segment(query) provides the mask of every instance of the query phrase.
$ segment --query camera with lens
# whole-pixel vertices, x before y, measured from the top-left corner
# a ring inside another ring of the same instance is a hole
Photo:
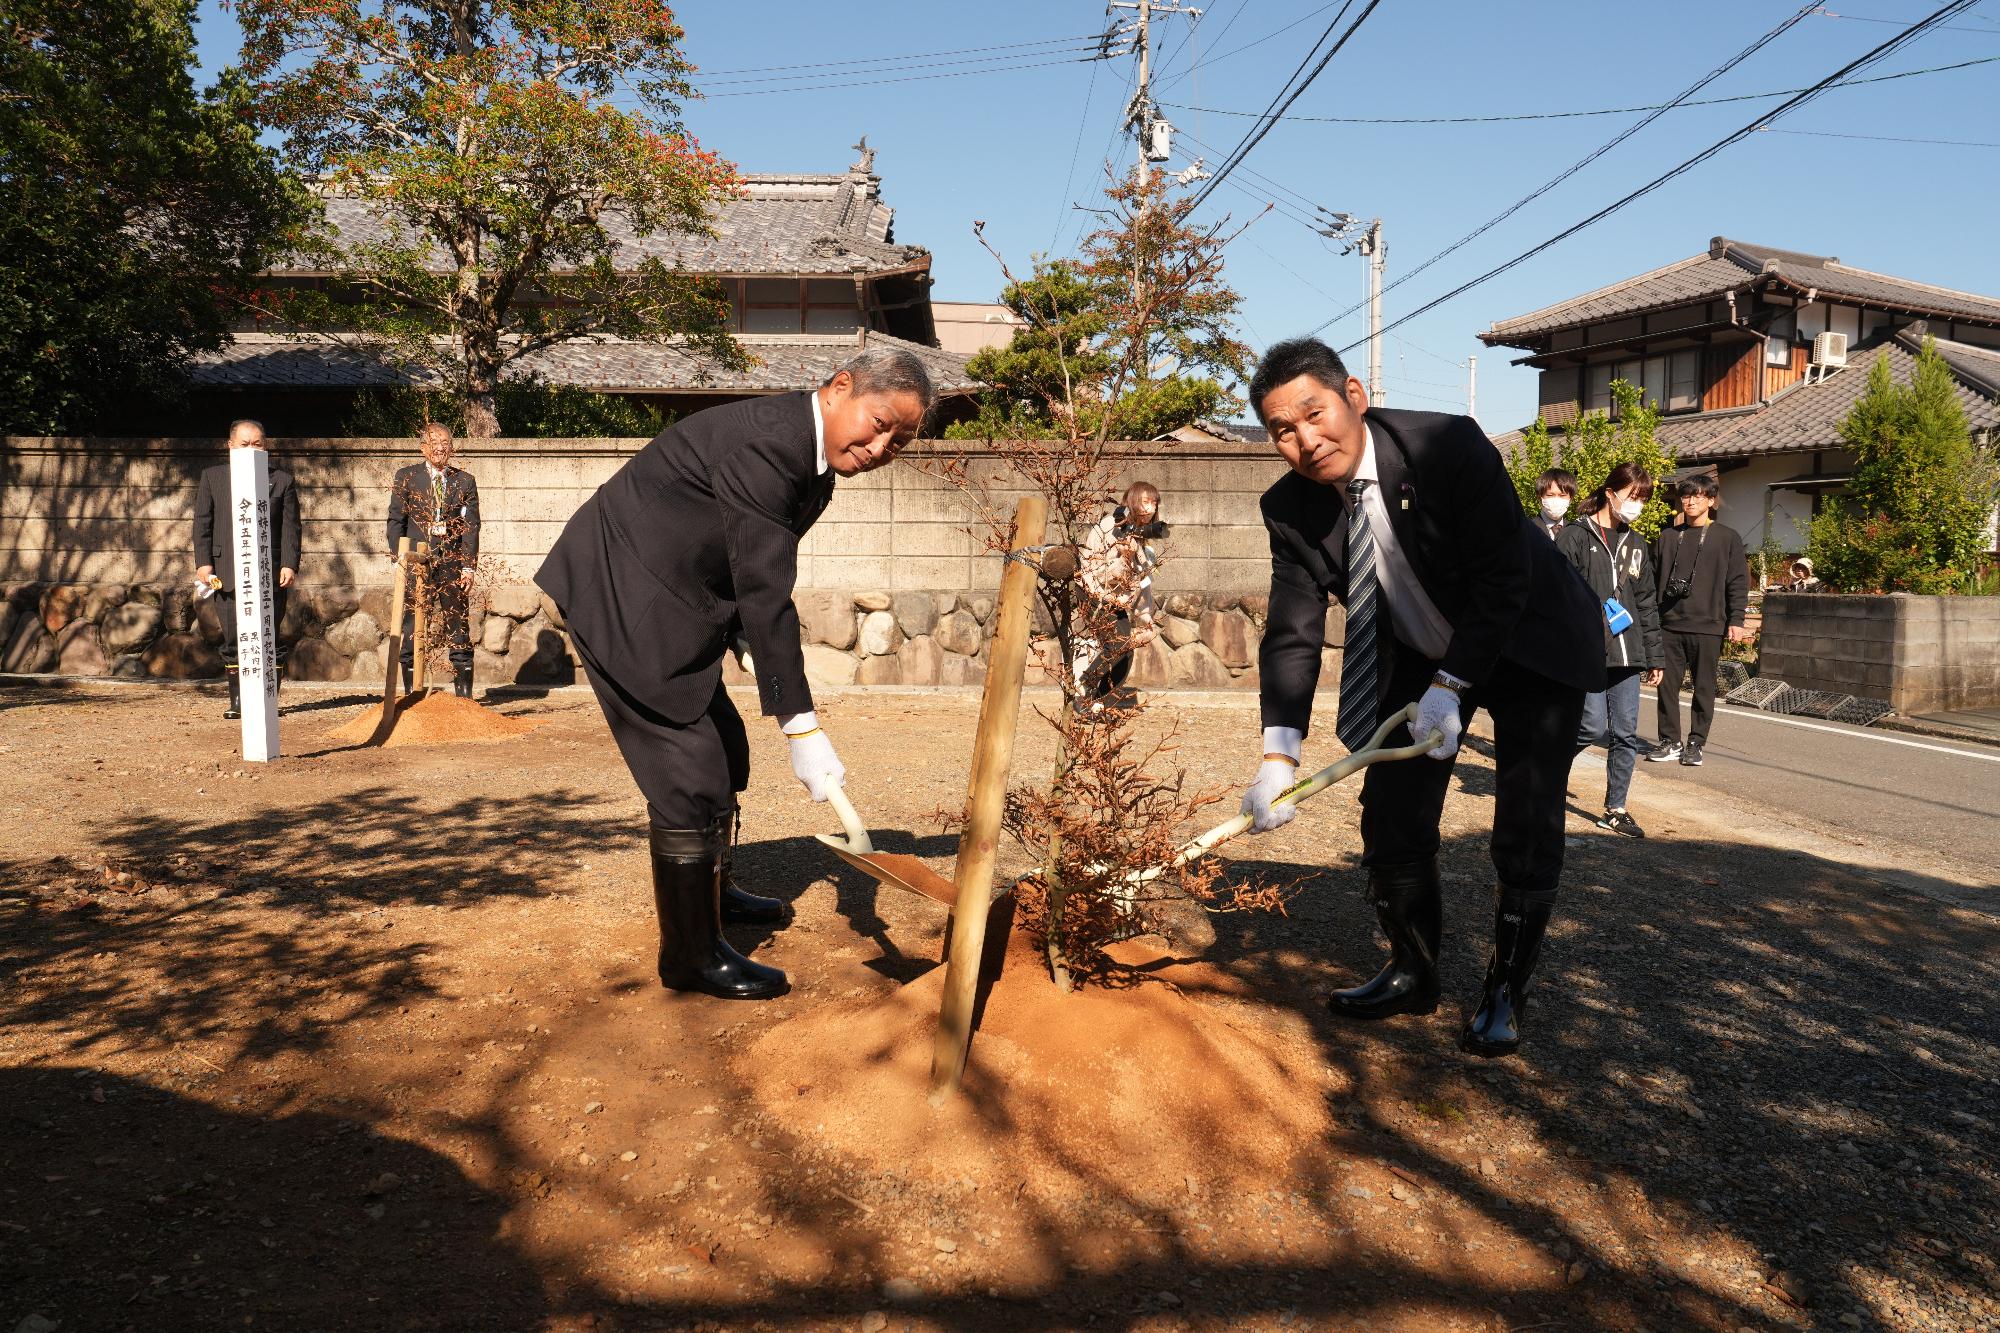
[[[1668,581],[1664,589],[1664,597],[1670,600],[1676,600],[1686,598],[1691,592],[1691,579],[1685,578],[1675,578]]]

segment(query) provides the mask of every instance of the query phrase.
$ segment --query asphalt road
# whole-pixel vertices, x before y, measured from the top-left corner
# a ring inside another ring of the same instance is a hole
[[[1769,818],[1882,851],[1907,850],[1913,863],[1944,860],[1970,882],[2000,888],[2000,749],[1767,713],[1719,702],[1701,767],[1640,761],[1631,803],[1635,811],[1643,808],[1649,783],[1678,783],[1683,790],[1717,792],[1758,807]],[[1645,691],[1640,727],[1650,747],[1656,738],[1654,694]],[[1572,790],[1582,794],[1594,784],[1573,781]]]

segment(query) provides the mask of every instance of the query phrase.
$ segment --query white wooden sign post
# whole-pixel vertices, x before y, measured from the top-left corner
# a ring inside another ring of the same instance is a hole
[[[272,543],[268,455],[263,448],[242,447],[229,449],[236,623],[243,759],[250,761],[267,761],[279,755],[278,687],[271,559]]]

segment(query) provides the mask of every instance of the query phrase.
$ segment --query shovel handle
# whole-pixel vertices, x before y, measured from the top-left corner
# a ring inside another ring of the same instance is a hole
[[[835,786],[828,790],[826,800],[839,818],[845,829],[848,851],[862,855],[870,854],[874,851],[869,833],[841,787]]]
[[[1408,746],[1390,749],[1379,748],[1396,726],[1415,721],[1415,705],[1409,705],[1384,719],[1363,749],[1352,752],[1340,760],[1299,781],[1273,799],[1274,806],[1281,802],[1297,805],[1369,765],[1380,762],[1413,758],[1424,754],[1444,740],[1441,732],[1434,728],[1428,736]],[[1240,813],[1188,842],[1167,864],[1130,876],[1130,883],[1145,883],[1194,860],[1250,828],[1253,816]]]

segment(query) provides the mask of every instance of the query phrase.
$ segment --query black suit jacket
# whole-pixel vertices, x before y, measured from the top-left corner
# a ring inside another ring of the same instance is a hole
[[[731,627],[739,623],[752,651],[762,712],[783,715],[812,709],[793,598],[799,542],[831,501],[835,475],[818,473],[811,407],[803,391],[741,401],[699,412],[671,426],[641,450],[574,514],[535,578],[556,602],[581,651],[627,693],[674,723],[692,723],[710,704]]]
[[[410,538],[413,548],[418,541],[430,541],[433,555],[473,562],[479,557],[480,517],[476,482],[467,471],[447,465],[442,511],[448,532],[442,539],[432,536],[430,529],[439,510],[425,463],[420,463],[399,469],[393,479],[387,517],[387,545],[393,555],[402,536]]]
[[[1439,667],[1461,679],[1483,684],[1502,658],[1573,688],[1594,691],[1605,688],[1600,607],[1571,565],[1526,515],[1498,451],[1470,417],[1372,408],[1365,416],[1373,433],[1379,482],[1395,535],[1422,588],[1454,631]],[[1260,502],[1273,556],[1268,624],[1259,652],[1263,723],[1308,730],[1324,641],[1327,599],[1345,599],[1347,512],[1336,490],[1289,472],[1266,491]]]
[[[227,591],[233,589],[234,539],[230,515],[231,493],[230,466],[227,462],[206,467],[200,475],[193,517],[193,546],[196,566],[211,566]],[[297,492],[292,475],[274,465],[268,468],[272,529],[272,576],[274,585],[277,572],[287,568],[298,571],[301,552],[300,519]]]

